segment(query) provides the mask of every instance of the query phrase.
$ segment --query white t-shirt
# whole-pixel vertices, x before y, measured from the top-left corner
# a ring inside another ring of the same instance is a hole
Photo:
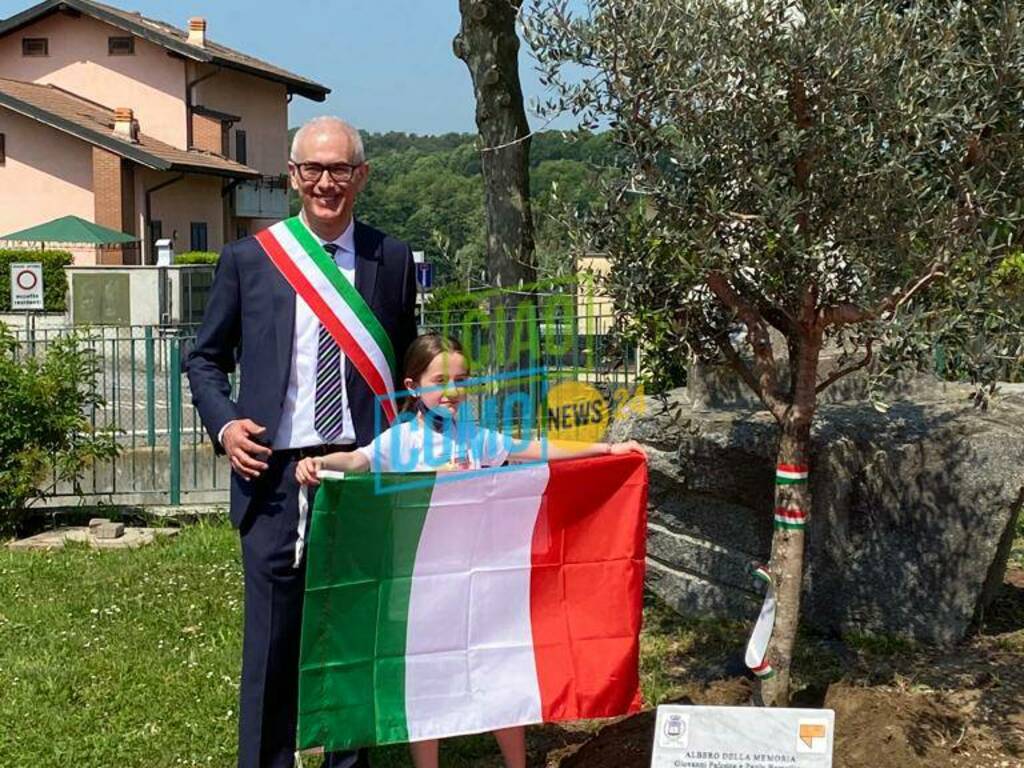
[[[432,428],[419,416],[410,419],[406,416],[381,434],[371,443],[358,449],[370,462],[371,472],[409,472],[440,471],[500,466],[505,462],[515,441],[499,432],[480,427],[474,423],[456,424],[450,421],[442,434]]]

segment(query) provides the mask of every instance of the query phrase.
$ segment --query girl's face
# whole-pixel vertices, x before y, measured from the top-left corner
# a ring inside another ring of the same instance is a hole
[[[417,380],[406,378],[404,383],[407,390],[418,390],[422,402],[425,407],[435,410],[447,409],[454,416],[459,405],[465,397],[464,383],[469,377],[468,367],[464,356],[458,352],[442,352],[435,356],[428,367]]]

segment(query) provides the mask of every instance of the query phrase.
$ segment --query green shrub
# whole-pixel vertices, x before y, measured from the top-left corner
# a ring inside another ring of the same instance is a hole
[[[67,281],[63,268],[73,263],[72,255],[66,251],[44,251],[24,249],[0,249],[0,311],[10,311],[10,264],[18,262],[42,262],[44,290],[44,309],[48,311],[61,312],[66,310]]]
[[[179,254],[175,254],[174,263],[180,265],[205,264],[215,265],[219,259],[219,254],[215,252],[203,251],[190,251]]]
[[[995,276],[998,285],[1012,295],[1024,297],[1024,252],[1017,252],[1005,258],[996,269]]]
[[[104,404],[98,388],[99,366],[85,334],[78,332],[57,337],[38,355],[29,354],[4,324],[0,323],[0,444],[0,534],[16,531],[29,504],[52,493],[54,481],[76,481],[91,461],[116,456],[117,448],[111,432],[95,430],[90,421],[89,411]]]

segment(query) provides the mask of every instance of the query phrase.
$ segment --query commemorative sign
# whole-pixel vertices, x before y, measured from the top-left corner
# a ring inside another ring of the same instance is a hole
[[[665,705],[658,707],[651,768],[831,768],[834,736],[834,714],[833,710]]]

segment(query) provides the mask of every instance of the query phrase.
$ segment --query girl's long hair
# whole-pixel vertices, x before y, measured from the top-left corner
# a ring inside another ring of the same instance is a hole
[[[459,340],[436,333],[427,333],[417,337],[410,345],[405,355],[403,365],[403,378],[407,378],[417,381],[426,370],[437,355],[444,353],[455,353],[464,354]],[[418,398],[411,395],[405,395],[400,406],[401,411],[415,410]]]

